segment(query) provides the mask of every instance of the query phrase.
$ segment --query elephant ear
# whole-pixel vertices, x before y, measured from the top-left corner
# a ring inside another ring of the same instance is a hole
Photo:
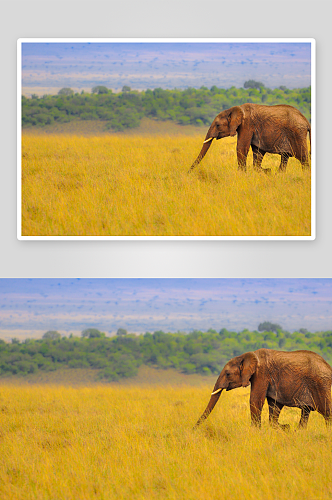
[[[259,365],[259,361],[257,355],[253,352],[248,352],[241,357],[240,366],[241,377],[242,385],[243,387],[247,387],[250,383],[250,379],[255,372],[257,368]]]
[[[232,136],[236,135],[237,128],[240,126],[243,120],[244,116],[244,112],[240,106],[237,106],[233,107],[231,112],[229,116],[229,124],[230,136]]]

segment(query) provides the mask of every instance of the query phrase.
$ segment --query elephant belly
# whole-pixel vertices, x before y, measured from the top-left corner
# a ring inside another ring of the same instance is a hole
[[[291,156],[294,150],[291,145],[286,133],[281,132],[276,135],[271,136],[271,135],[262,131],[259,133],[254,133],[252,138],[251,143],[262,151],[262,152],[274,154],[289,153]]]
[[[270,385],[267,392],[267,397],[271,398],[281,404],[285,406],[291,407],[295,407],[312,406],[314,402],[313,397],[308,388],[309,387],[304,386],[293,388],[289,385],[284,387],[281,386],[277,387]]]

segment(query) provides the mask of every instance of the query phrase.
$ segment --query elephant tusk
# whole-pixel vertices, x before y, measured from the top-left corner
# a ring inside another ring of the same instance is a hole
[[[204,145],[206,143],[213,140],[213,137],[212,137],[208,139],[203,142]]]
[[[222,391],[222,389],[220,388],[215,391],[210,394],[213,395],[214,395]]]

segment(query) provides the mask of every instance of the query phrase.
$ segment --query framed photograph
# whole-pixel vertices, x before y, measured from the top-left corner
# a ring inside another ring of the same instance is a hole
[[[332,278],[155,278],[149,279],[115,278],[0,278],[1,316],[0,332],[1,448],[1,498],[15,499],[171,499],[175,500],[236,498],[290,500],[331,498],[332,350],[331,312]]]
[[[19,39],[17,45],[17,70],[18,202],[17,238],[21,240],[64,239],[114,240],[118,239],[183,240],[203,239],[314,240],[316,235],[315,209],[315,39]]]

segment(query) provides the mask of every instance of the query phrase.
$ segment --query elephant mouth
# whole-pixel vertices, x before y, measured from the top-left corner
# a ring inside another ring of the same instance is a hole
[[[229,383],[227,387],[225,388],[227,392],[228,391],[229,391],[236,388],[241,387],[241,384],[234,382],[236,383]]]

